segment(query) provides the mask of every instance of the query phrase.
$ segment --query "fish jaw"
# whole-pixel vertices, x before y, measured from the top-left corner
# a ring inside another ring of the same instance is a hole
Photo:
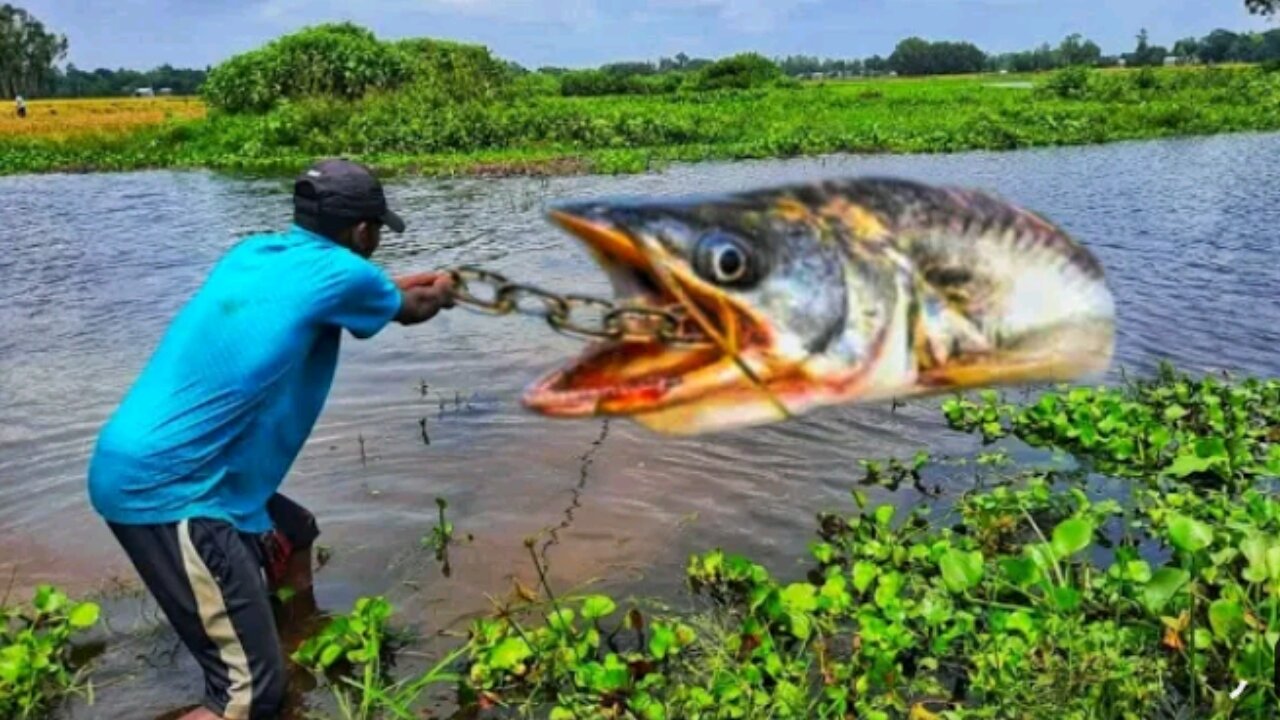
[[[676,434],[691,434],[738,423],[729,420],[750,416],[752,424],[786,417],[762,386],[770,365],[768,351],[772,344],[768,323],[751,308],[731,298],[696,277],[660,245],[636,236],[588,207],[554,209],[549,217],[584,243],[612,281],[618,299],[630,307],[678,308],[683,316],[681,335],[701,338],[700,342],[681,344],[663,343],[652,337],[625,337],[591,344],[574,362],[543,377],[525,392],[522,402],[527,408],[551,417],[630,416],[655,431]]]

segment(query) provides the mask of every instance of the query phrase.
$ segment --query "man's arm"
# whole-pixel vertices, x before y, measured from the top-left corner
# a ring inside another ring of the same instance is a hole
[[[396,284],[401,290],[401,308],[395,320],[403,325],[412,325],[427,321],[433,317],[442,309],[450,308],[454,306],[452,277],[445,273],[425,273],[394,280]]]

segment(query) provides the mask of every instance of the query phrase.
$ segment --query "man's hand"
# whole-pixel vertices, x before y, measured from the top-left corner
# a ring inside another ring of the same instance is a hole
[[[431,271],[393,278],[393,282],[403,291],[415,287],[425,286],[429,287],[442,280],[449,280],[451,283],[451,275],[446,272],[439,272]]]
[[[402,299],[401,308],[395,320],[404,325],[412,325],[427,321],[436,315],[441,309],[452,308],[454,304],[453,292],[454,284],[451,276],[447,273],[439,273],[429,272],[398,278],[394,281],[401,290]]]

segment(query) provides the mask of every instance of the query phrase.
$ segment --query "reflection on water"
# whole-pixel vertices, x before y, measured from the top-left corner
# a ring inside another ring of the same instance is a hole
[[[316,512],[334,559],[318,576],[318,600],[323,608],[344,609],[361,593],[387,592],[408,620],[432,631],[454,627],[488,607],[483,593],[502,595],[517,576],[530,585],[533,570],[523,539],[533,536],[549,558],[553,581],[566,586],[599,579],[611,590],[679,593],[680,570],[688,553],[717,546],[754,555],[784,576],[797,574],[816,510],[843,506],[860,458],[967,450],[972,441],[944,431],[933,400],[829,409],[787,424],[700,438],[664,438],[622,421],[552,421],[525,413],[516,402],[523,386],[581,347],[527,317],[492,318],[457,309],[422,327],[389,329],[372,341],[346,340],[333,396],[284,489]],[[412,228],[405,238],[390,237],[377,259],[394,272],[476,263],[545,287],[606,294],[607,283],[573,241],[543,221],[545,202],[593,196],[703,192],[830,176],[884,174],[985,188],[1044,213],[1095,250],[1108,272],[1120,312],[1119,361],[1140,372],[1164,356],[1192,369],[1277,374],[1280,271],[1271,252],[1280,222],[1280,135],[1246,135],[1089,148],[913,157],[859,157],[682,166],[659,175],[616,178],[402,181],[388,188]],[[49,580],[83,592],[132,573],[84,494],[84,471],[94,434],[140,368],[168,321],[222,252],[242,233],[279,227],[288,220],[287,183],[168,173],[0,178],[0,438],[0,575],[16,571],[18,588]],[[172,639],[136,602],[119,602],[128,640],[106,654],[125,680],[100,690],[95,716],[140,716],[168,711],[197,696],[198,674],[184,653],[170,653]],[[451,549],[453,576],[447,579],[419,541],[435,522],[435,497],[445,497],[459,536],[475,536]],[[905,505],[921,501],[915,490],[903,487],[894,498]]]

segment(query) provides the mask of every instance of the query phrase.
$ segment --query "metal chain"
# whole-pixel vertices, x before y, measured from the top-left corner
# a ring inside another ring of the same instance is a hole
[[[679,304],[664,308],[617,304],[605,299],[573,294],[562,295],[529,285],[511,282],[503,275],[472,266],[464,266],[449,271],[455,284],[454,299],[488,314],[503,315],[514,313],[545,318],[552,329],[565,334],[596,339],[638,342],[658,342],[666,345],[703,346],[712,344]],[[582,319],[589,313],[593,317]]]

